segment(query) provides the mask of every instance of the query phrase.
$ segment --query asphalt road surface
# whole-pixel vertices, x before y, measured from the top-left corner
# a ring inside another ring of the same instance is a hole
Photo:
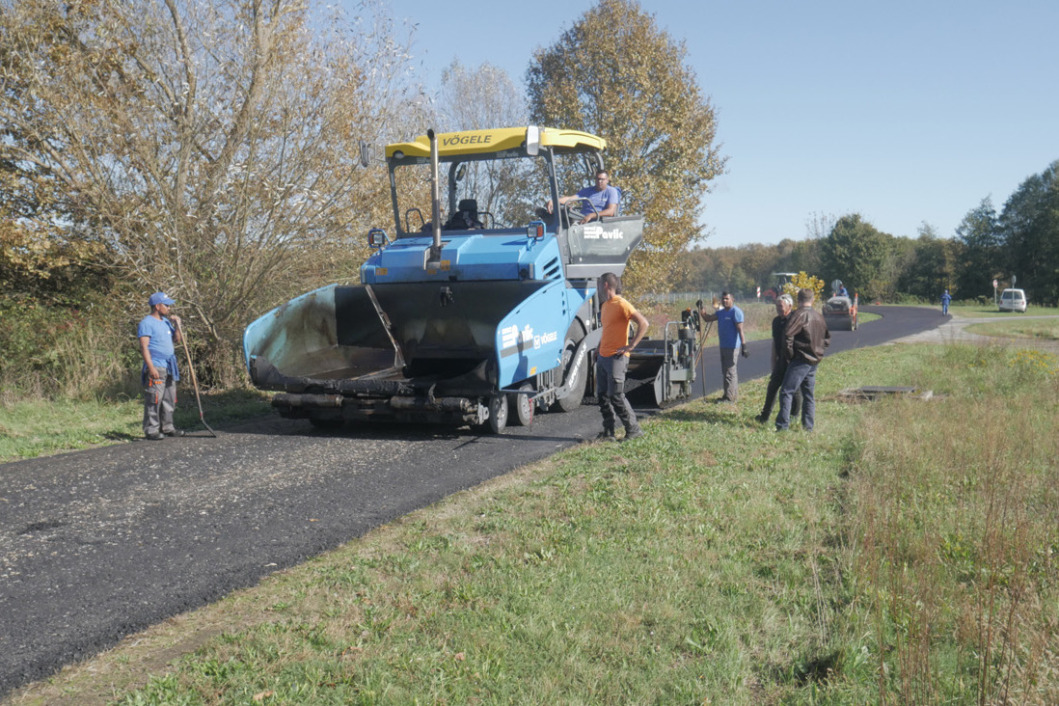
[[[0,696],[114,645],[124,636],[257,582],[261,577],[339,545],[399,516],[595,436],[600,428],[599,410],[588,404],[576,412],[539,414],[531,428],[511,427],[500,437],[462,429],[362,426],[335,433],[318,432],[306,422],[270,418],[210,437],[203,432],[161,442],[137,442],[0,465]],[[935,309],[888,307],[879,311],[885,317],[854,332],[834,332],[830,353],[877,344],[929,330],[945,320]],[[749,358],[739,360],[740,379],[748,380],[768,373],[770,341],[751,342]],[[721,385],[716,349],[706,350],[705,389],[711,396]]]

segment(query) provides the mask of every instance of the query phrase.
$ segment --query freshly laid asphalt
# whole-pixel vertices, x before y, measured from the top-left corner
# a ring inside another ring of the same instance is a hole
[[[595,436],[599,428],[599,411],[588,405],[572,413],[539,414],[530,428],[510,427],[503,436],[486,435],[465,429],[360,426],[333,433],[318,432],[306,422],[269,418],[210,436],[199,430],[184,438],[154,442],[140,441],[0,465],[0,696],[116,644],[122,637],[255,583],[262,577],[340,545],[411,511]],[[949,320],[936,310],[910,307],[865,308],[884,317],[853,332],[834,332],[830,353],[879,344],[924,332]],[[749,358],[739,360],[740,379],[748,380],[768,373],[770,341],[751,342]],[[706,395],[720,389],[721,378],[716,354],[707,349],[704,366]]]

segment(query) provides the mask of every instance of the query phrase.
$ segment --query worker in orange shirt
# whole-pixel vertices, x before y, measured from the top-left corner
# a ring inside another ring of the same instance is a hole
[[[622,288],[620,279],[615,273],[607,272],[598,279],[598,291],[601,303],[600,310],[602,332],[597,357],[596,372],[599,404],[603,419],[603,431],[597,436],[598,440],[615,441],[616,417],[620,419],[625,429],[624,442],[643,436],[643,432],[624,393],[625,380],[630,352],[636,347],[645,335],[649,325],[647,319],[621,295]],[[635,323],[635,334],[633,340],[629,340],[629,323]]]

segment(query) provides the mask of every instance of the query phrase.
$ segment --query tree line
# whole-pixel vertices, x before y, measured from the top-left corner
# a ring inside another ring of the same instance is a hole
[[[807,224],[808,238],[798,241],[788,238],[775,245],[749,244],[737,247],[695,249],[688,254],[687,269],[675,286],[683,290],[729,290],[750,297],[772,285],[772,273],[803,271],[816,274],[829,283],[837,279],[866,299],[893,302],[912,300],[936,301],[947,288],[955,300],[992,301],[994,279],[999,289],[1011,286],[1022,288],[1033,303],[1050,306],[1059,305],[1059,160],[1048,165],[1041,173],[1026,178],[1004,204],[998,215],[989,196],[967,212],[951,237],[941,238],[932,226],[923,223],[916,237],[896,236],[880,231],[856,212],[836,217],[814,215]]]

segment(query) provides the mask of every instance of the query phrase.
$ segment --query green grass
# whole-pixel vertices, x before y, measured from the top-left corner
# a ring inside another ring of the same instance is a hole
[[[99,399],[83,401],[69,400],[28,400],[0,403],[0,462],[4,462],[142,438],[142,421],[143,405],[141,399],[125,399],[117,401]],[[202,398],[203,416],[210,425],[216,427],[227,423],[270,413],[268,398],[259,392],[246,390],[206,393]],[[198,407],[192,390],[182,387],[178,391],[178,404],[174,419],[177,428],[193,429],[201,427]]]
[[[1054,307],[1047,307],[1030,304],[1024,314],[1012,312],[1004,312],[998,311],[997,307],[991,303],[984,305],[962,304],[950,306],[949,311],[953,316],[972,318],[994,317],[1000,319],[1014,319],[1020,316],[1054,316],[1059,317],[1059,311]],[[930,308],[937,308],[940,312],[940,305]]]
[[[440,502],[219,602],[132,637],[116,649],[13,696],[12,703],[228,704],[597,703],[647,704],[1056,703],[1059,699],[1059,472],[1059,439],[1053,429],[1059,406],[1059,361],[1035,350],[899,345],[853,351],[827,358],[819,371],[817,432],[777,434],[751,421],[763,393],[763,380],[743,385],[741,407],[694,402],[644,422],[649,436],[628,444],[587,444]],[[918,386],[936,393],[931,401],[896,399],[870,404],[844,404],[836,392],[865,384]]]
[[[1041,341],[1059,341],[1059,317],[1047,319],[1012,319],[1001,322],[976,324],[967,327],[967,331],[976,334],[1008,338],[1023,339],[1029,339]]]

